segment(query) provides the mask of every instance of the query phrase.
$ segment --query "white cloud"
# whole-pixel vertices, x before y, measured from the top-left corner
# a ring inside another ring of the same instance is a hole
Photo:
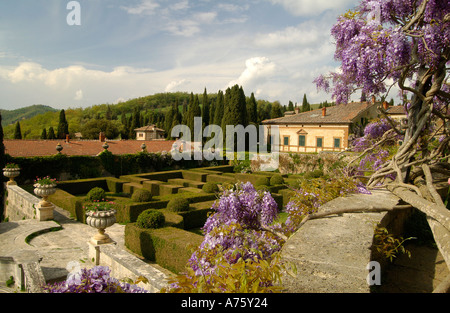
[[[74,99],[78,101],[82,100],[83,98],[83,92],[81,89],[76,91]]]
[[[195,20],[202,24],[208,24],[213,22],[217,16],[217,12],[200,12],[196,14],[195,13],[194,20]]]
[[[309,21],[297,26],[289,26],[282,30],[277,31],[265,34],[258,34],[255,38],[254,43],[258,46],[264,48],[294,48],[311,47],[312,44],[317,46],[321,44],[325,41],[330,41],[330,34],[329,27],[324,27],[323,24],[319,24]]]
[[[296,16],[304,16],[319,15],[325,11],[330,10],[334,10],[338,9],[340,10],[344,7],[348,6],[352,4],[356,5],[357,1],[355,0],[335,0],[331,1],[329,0],[267,0],[274,4],[278,4],[284,7],[286,11]]]
[[[247,59],[245,63],[245,69],[240,75],[237,80],[229,81],[228,87],[236,84],[241,85],[245,88],[246,87],[253,87],[264,82],[271,77],[276,74],[277,68],[276,64],[265,57],[252,57],[254,58]]]
[[[228,12],[234,12],[245,11],[249,9],[249,4],[241,6],[239,5],[227,3],[221,3],[216,7],[219,9]]]
[[[159,4],[157,3],[153,0],[142,0],[140,4],[136,6],[132,7],[121,6],[121,10],[122,9],[128,12],[126,13],[138,15],[145,14],[149,15],[154,14],[154,10],[159,7]]]
[[[192,19],[180,19],[170,18],[166,25],[165,29],[173,34],[186,37],[190,37],[200,32],[202,25],[210,24],[216,20],[217,14],[216,12],[199,12],[194,15]]]
[[[166,92],[178,91],[177,90],[176,88],[181,86],[188,82],[185,80],[187,79],[183,79],[176,81],[172,81],[166,86],[165,91]]]
[[[189,1],[187,0],[183,0],[179,2],[170,6],[169,8],[172,10],[178,11],[179,10],[184,10],[189,8]]]

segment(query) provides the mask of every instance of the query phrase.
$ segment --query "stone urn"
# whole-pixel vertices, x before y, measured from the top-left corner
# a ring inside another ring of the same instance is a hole
[[[94,210],[86,212],[86,224],[98,230],[98,233],[92,237],[91,241],[96,245],[109,243],[113,242],[109,235],[105,233],[105,229],[115,224],[116,220],[115,213],[116,215],[116,210],[110,209],[111,210],[95,211]]]
[[[37,207],[38,221],[47,221],[53,219],[53,212],[54,208],[53,204],[48,201],[48,197],[56,192],[56,184],[41,184],[37,183],[33,185],[34,187],[34,193],[38,196],[42,198]]]
[[[34,189],[34,193],[38,196],[42,198],[40,205],[42,207],[52,207],[53,205],[49,202],[47,201],[48,197],[56,192],[56,184],[41,184],[37,183],[32,186],[36,187]]]
[[[14,180],[14,178],[20,175],[20,168],[3,168],[3,174],[4,176],[9,178],[10,179],[7,183],[7,185],[17,185],[17,184]]]

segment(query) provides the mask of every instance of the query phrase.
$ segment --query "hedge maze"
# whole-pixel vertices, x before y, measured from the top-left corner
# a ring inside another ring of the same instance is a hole
[[[87,193],[96,186],[105,190],[107,200],[115,202],[117,211],[116,218],[118,223],[126,224],[125,231],[125,244],[131,251],[176,273],[182,272],[191,254],[191,248],[197,247],[203,240],[203,236],[189,230],[197,229],[203,226],[208,216],[212,212],[211,207],[218,195],[213,192],[205,192],[203,186],[210,182],[219,184],[251,181],[258,188],[264,188],[271,192],[280,209],[286,204],[292,191],[285,186],[289,179],[270,179],[275,173],[256,173],[250,174],[234,173],[231,165],[207,167],[184,170],[179,170],[119,176],[119,178],[108,177],[59,182],[57,192],[48,198],[54,204],[70,212],[74,218],[81,222],[85,223],[85,212],[83,207],[86,200]],[[150,210],[159,210],[164,214],[165,220],[164,227],[155,229],[144,229],[137,226],[135,221],[142,212]],[[188,210],[176,211],[168,209],[168,202],[175,198],[184,198],[188,200],[189,206]],[[131,197],[137,189],[144,189],[151,192],[151,200],[147,202],[134,202]],[[270,181],[283,183],[270,186]]]

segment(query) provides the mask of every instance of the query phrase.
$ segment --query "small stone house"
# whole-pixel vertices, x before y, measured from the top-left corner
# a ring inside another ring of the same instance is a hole
[[[141,127],[134,130],[136,133],[136,140],[152,140],[165,139],[165,131],[162,129],[156,127],[156,125],[149,125],[147,126]]]
[[[386,112],[386,113],[390,118],[399,122],[403,121],[402,120],[407,118],[406,110],[404,106],[402,105],[393,106],[389,106],[387,102],[385,102],[384,104],[383,102],[383,107]]]
[[[361,102],[344,104],[300,113],[288,114],[283,117],[263,121],[266,141],[270,142],[274,134],[272,130],[273,126],[278,125],[280,152],[301,152],[342,151],[347,149],[349,145],[349,137],[352,132],[352,127],[356,124],[364,125],[369,120],[378,117],[377,105],[373,98],[371,102]]]

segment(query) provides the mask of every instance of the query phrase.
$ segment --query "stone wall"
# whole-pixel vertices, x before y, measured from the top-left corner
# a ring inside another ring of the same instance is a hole
[[[285,275],[282,280],[287,292],[302,293],[306,292],[323,293],[368,293],[371,289],[367,279],[369,272],[368,266],[370,261],[381,261],[373,259],[372,247],[374,234],[374,227],[379,223],[386,228],[398,231],[408,214],[398,215],[394,212],[368,213],[353,213],[337,214],[318,219],[309,220],[292,236],[287,241],[282,252],[283,259],[296,265],[298,273],[296,277]],[[374,191],[372,195],[357,194],[346,197],[337,198],[320,207],[319,212],[336,209],[362,209],[377,208],[392,209],[400,200],[389,192],[379,191]]]
[[[16,185],[8,185],[6,188],[7,193],[7,197],[5,199],[5,209],[4,216],[10,221],[17,221],[25,219],[37,219],[37,209],[40,199],[33,195]]]
[[[153,293],[158,293],[160,289],[167,286],[167,280],[169,275],[167,270],[159,269],[156,266],[148,264],[140,259],[114,244],[96,245],[89,243],[89,259],[94,260],[95,265],[106,266],[110,268],[112,276],[120,280],[125,279],[130,280],[133,282],[141,278],[147,279],[147,282],[140,282],[136,285]]]

